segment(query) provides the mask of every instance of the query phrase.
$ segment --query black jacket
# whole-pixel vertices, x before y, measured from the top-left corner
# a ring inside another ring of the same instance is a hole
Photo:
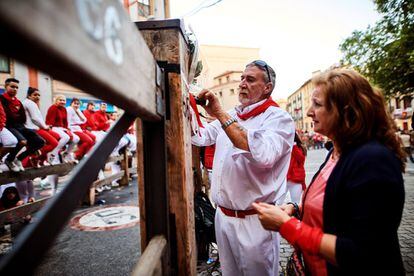
[[[327,182],[323,207],[323,214],[324,232],[336,235],[336,258],[338,267],[327,263],[328,275],[405,275],[399,244],[397,232],[402,216],[405,194],[400,162],[394,154],[382,144],[372,141],[342,154],[331,174]]]

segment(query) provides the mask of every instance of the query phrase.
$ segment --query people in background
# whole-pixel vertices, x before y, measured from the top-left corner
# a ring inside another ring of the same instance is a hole
[[[306,177],[305,168],[304,168],[306,156],[307,151],[305,146],[302,142],[297,132],[295,133],[294,144],[292,150],[289,169],[287,175],[287,188],[289,192],[291,201],[297,204],[299,204],[302,195],[302,191],[306,189],[305,179]]]
[[[16,96],[19,86],[19,80],[12,78],[10,78],[5,81],[5,93],[0,96],[0,100],[6,114],[6,128],[17,138],[18,142],[17,146],[11,150],[6,158],[5,163],[11,171],[25,171],[21,161],[41,148],[46,142],[33,130],[25,127],[26,119],[26,114],[22,103],[18,100]],[[23,147],[27,148],[15,158],[16,156]]]
[[[0,101],[0,154],[0,163],[1,165],[3,161],[3,157],[14,148],[15,148],[18,142],[15,136],[5,127],[6,125],[6,115],[3,108],[3,107]],[[0,168],[0,173],[2,173],[2,171]]]
[[[92,132],[96,137],[97,140],[100,141],[104,138],[106,134],[110,127],[111,120],[109,118],[108,114],[106,113],[107,109],[107,104],[103,102],[102,102],[98,111],[94,112],[92,116],[92,121],[94,125],[94,129]]]
[[[81,129],[81,126],[85,124],[87,120],[83,113],[80,110],[80,100],[74,97],[70,105],[67,109],[68,123],[70,131],[79,137],[80,139],[78,143],[78,149],[75,153],[75,159],[79,160],[93,147],[96,138],[90,131]]]
[[[23,101],[23,105],[25,109],[27,119],[25,125],[29,129],[36,131],[45,141],[45,145],[41,149],[41,154],[39,160],[42,164],[44,160],[45,161],[50,164],[58,164],[58,156],[59,150],[66,144],[59,144],[60,135],[53,131],[52,131],[50,126],[46,124],[44,119],[41,113],[39,108],[40,100],[40,93],[37,88],[29,87],[27,91],[27,98]]]
[[[68,129],[67,112],[65,105],[66,105],[66,97],[63,95],[56,95],[54,104],[50,106],[47,112],[46,119],[46,124],[51,125],[53,131],[59,134],[60,138],[59,144],[63,144],[68,145],[62,157],[64,162],[76,162],[73,152],[74,148],[79,141],[79,136],[73,133]]]

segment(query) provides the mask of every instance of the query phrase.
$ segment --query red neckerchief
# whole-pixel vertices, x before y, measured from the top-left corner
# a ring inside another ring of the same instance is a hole
[[[194,97],[190,92],[189,95],[190,105],[193,110],[195,113],[199,127],[203,127],[197,107],[196,102]]]
[[[280,106],[269,97],[266,101],[249,112],[245,114],[241,114],[237,113],[238,117],[243,120],[246,120],[252,117],[254,117],[266,111],[268,107],[273,106],[278,107]]]
[[[10,103],[9,107],[10,109],[13,113],[17,113],[20,109],[21,108],[21,104],[17,97],[11,97],[8,93],[4,93],[3,95],[6,100]]]

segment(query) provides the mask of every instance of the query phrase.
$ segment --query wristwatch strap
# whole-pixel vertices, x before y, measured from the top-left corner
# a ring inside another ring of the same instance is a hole
[[[222,129],[224,130],[232,124],[238,121],[233,117],[227,120],[227,121],[222,124]]]

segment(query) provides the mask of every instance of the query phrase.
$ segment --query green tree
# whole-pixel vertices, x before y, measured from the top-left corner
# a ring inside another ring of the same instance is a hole
[[[341,63],[346,66],[350,66],[354,68],[370,79],[370,81],[381,88],[386,96],[390,96],[398,94],[406,94],[414,92],[414,1],[410,0],[374,0],[377,10],[384,16],[373,26],[368,26],[367,30],[359,31],[354,31],[351,36],[344,41],[340,46],[343,56]]]

